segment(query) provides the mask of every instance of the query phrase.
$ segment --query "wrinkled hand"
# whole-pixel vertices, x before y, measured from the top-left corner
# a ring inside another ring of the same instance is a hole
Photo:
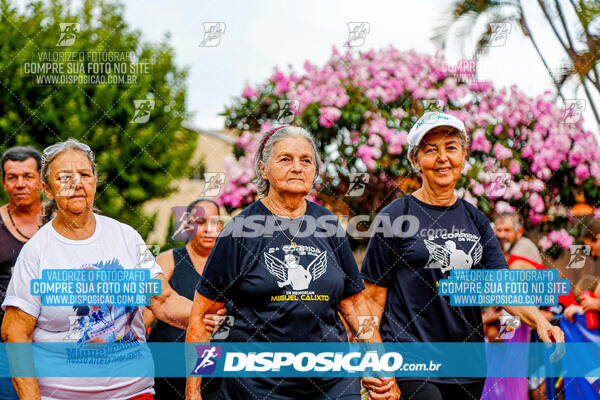
[[[586,296],[581,299],[581,304],[583,311],[583,312],[592,311],[599,311],[600,309],[600,298],[590,297],[591,296]]]
[[[222,321],[222,319],[218,317],[225,315],[226,315],[226,310],[227,309],[223,308],[219,310],[218,310],[216,314],[209,314],[205,315],[203,321],[206,326],[207,331],[211,333],[213,333],[216,327],[218,327]]]
[[[559,327],[551,325],[548,321],[542,320],[538,325],[536,329],[539,337],[545,343],[560,342],[564,342],[564,333]]]
[[[564,343],[564,333],[559,327],[551,325],[548,321],[542,320],[538,325],[536,329],[539,337],[543,342],[547,344],[547,347],[551,347],[552,342],[556,343],[556,347],[553,353],[549,356],[550,362],[556,362],[560,360],[564,356],[566,349]]]
[[[568,319],[569,321],[574,322],[574,315],[579,313],[583,313],[583,308],[578,305],[572,304],[566,308],[564,312],[564,317]]]
[[[369,393],[369,400],[399,400],[401,395],[400,389],[398,387],[394,378],[384,378],[366,377],[362,379],[362,384]]]

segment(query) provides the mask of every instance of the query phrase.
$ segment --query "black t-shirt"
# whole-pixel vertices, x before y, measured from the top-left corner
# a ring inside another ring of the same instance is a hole
[[[451,268],[474,269],[491,269],[508,268],[496,237],[486,216],[471,204],[459,198],[452,206],[436,206],[427,204],[410,195],[394,201],[380,212],[378,218],[388,218],[392,223],[397,218],[404,215],[419,223],[415,236],[386,238],[380,231],[371,237],[361,271],[365,280],[388,288],[387,300],[382,318],[380,330],[383,341],[396,342],[480,342],[484,339],[480,307],[451,306],[449,296],[438,296],[438,280],[449,277]],[[404,231],[409,231],[406,224]]]
[[[363,290],[364,286],[348,241],[335,215],[325,208],[308,201],[305,216],[294,219],[275,217],[288,238],[293,238],[300,224],[300,231],[293,241],[297,244],[294,248],[273,219],[271,212],[258,200],[246,208],[225,226],[209,256],[196,290],[208,299],[229,303],[229,314],[235,318],[226,342],[347,342],[347,334],[338,313],[340,301]],[[250,398],[249,392],[258,398],[319,398],[322,394],[322,389],[335,385],[339,378],[284,379],[253,378],[249,379],[226,379],[222,391],[232,398]],[[264,226],[267,234],[256,234]]]

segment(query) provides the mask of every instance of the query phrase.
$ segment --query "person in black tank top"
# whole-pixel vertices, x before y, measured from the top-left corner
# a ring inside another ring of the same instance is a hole
[[[37,231],[40,225],[41,203],[40,195],[41,183],[39,171],[41,167],[41,154],[31,146],[25,147],[13,147],[4,152],[0,159],[2,185],[9,198],[9,202],[0,208],[0,304],[4,301],[8,285],[12,275],[12,271],[22,247]],[[17,400],[18,398],[10,378],[0,378],[0,400]],[[2,324],[5,312],[0,307],[0,325]],[[6,361],[3,357],[0,357],[0,370]]]
[[[186,210],[189,217],[190,234],[186,246],[162,253],[157,257],[157,261],[169,279],[169,283],[177,293],[193,301],[196,286],[208,255],[213,247],[217,236],[220,230],[219,211],[218,205],[211,200],[205,199],[199,199],[190,204]],[[155,377],[155,400],[185,399],[185,391],[186,379],[182,377]],[[186,331],[159,321],[151,330],[148,338],[148,342],[185,342]],[[215,400],[221,385],[221,378],[208,378],[202,385],[202,400]],[[145,317],[146,326],[151,325],[154,320],[152,313],[146,308]]]
[[[175,291],[186,298],[193,299],[196,284],[200,276],[196,270],[188,252],[185,246],[171,250],[174,263],[174,267],[171,278],[169,282]],[[151,331],[149,337],[149,341],[154,342],[184,342],[186,331],[173,326],[162,321],[157,321],[156,325]]]
[[[19,253],[25,243],[14,237],[8,229],[3,220],[0,217],[0,245],[2,249],[0,252],[0,302],[4,301],[6,290],[12,274],[12,269],[16,262]],[[4,316],[4,310],[0,309],[0,324]]]

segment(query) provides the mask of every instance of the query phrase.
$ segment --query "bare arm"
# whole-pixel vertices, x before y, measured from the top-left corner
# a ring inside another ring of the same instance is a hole
[[[152,312],[149,307],[144,307],[143,317],[144,319],[144,326],[147,331],[152,325],[153,325],[156,320],[153,313]]]
[[[364,341],[371,342],[382,342],[378,328],[381,321],[387,298],[387,288],[382,286],[371,283],[365,281],[365,290],[358,294],[345,299],[340,303],[342,314],[355,335],[359,328],[357,315],[371,315],[377,317],[377,326],[374,336]],[[369,392],[369,400],[396,400],[400,398],[401,393],[394,378],[374,377],[363,377],[361,383]]]
[[[521,259],[518,259],[512,262],[512,264],[508,267],[511,269],[536,269],[536,267],[532,264],[526,261]],[[540,310],[540,311],[546,320],[550,321],[552,318],[554,314],[548,311],[542,310]]]
[[[165,278],[164,274],[159,274],[153,279],[159,279],[161,282],[161,294],[156,296],[151,297],[150,309],[156,318],[177,327],[181,329],[187,329],[192,306],[192,302],[188,299],[176,293]]]
[[[541,310],[537,307],[533,306],[504,306],[503,309],[509,313],[520,318],[520,321],[528,325],[537,331],[540,338],[543,342],[564,342],[564,335],[561,329],[550,324],[549,320],[552,316],[551,314]],[[510,269],[535,269],[534,265],[524,260],[516,260],[511,264]]]
[[[372,283],[364,281],[365,289],[363,292],[365,297],[369,302],[371,308],[373,312],[378,318],[379,324],[381,321],[387,298],[387,287],[382,286]]]
[[[528,325],[537,331],[538,335],[542,341],[547,343],[554,342],[564,342],[564,334],[559,327],[551,325],[542,312],[536,306],[503,306],[504,310],[511,314],[520,318],[520,321]]]
[[[168,251],[161,253],[157,256],[156,261],[159,265],[163,271],[166,280],[170,281],[175,267],[174,262],[173,250],[168,250]],[[150,328],[156,319],[149,307],[144,307],[144,324],[146,329]]]
[[[342,315],[347,322],[350,329],[355,337],[357,337],[361,327],[359,326],[358,316],[376,316],[378,315],[365,295],[363,291],[354,295],[341,300],[340,303],[340,311]],[[381,338],[379,332],[378,327],[380,319],[375,322],[374,328],[374,334],[370,337],[363,340],[357,339],[361,341],[370,342],[381,342]]]
[[[204,321],[207,314],[214,314],[224,307],[225,303],[213,301],[197,293],[195,295],[186,336],[186,343],[206,343],[210,342],[210,333],[207,329],[206,325]],[[201,400],[200,388],[201,386],[201,377],[188,377],[186,385],[186,400]]]
[[[36,318],[15,307],[9,306],[6,310],[1,329],[1,334],[3,342],[32,342],[33,335],[33,331],[37,322]],[[36,377],[13,377],[12,380],[16,391],[20,399],[35,400],[42,400],[39,389]],[[33,358],[31,353],[25,354],[13,354],[9,350],[7,353],[10,364],[15,364],[19,362],[33,364]]]

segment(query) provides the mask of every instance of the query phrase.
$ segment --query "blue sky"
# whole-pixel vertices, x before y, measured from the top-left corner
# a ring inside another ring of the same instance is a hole
[[[301,2],[275,0],[245,1],[237,0],[227,1],[207,0],[197,1],[171,0],[167,2],[156,0],[134,1],[126,1],[126,18],[132,27],[142,30],[145,40],[160,41],[168,31],[171,36],[170,43],[175,47],[177,64],[189,67],[188,92],[188,110],[194,112],[193,123],[205,129],[218,129],[223,127],[223,118],[218,115],[229,102],[243,90],[244,82],[261,82],[272,73],[274,66],[286,68],[289,63],[301,72],[305,59],[320,65],[327,60],[334,45],[341,49],[348,36],[347,22],[369,22],[370,31],[361,50],[391,46],[403,50],[414,49],[420,52],[435,53],[436,47],[430,39],[436,26],[440,25],[447,17],[453,2],[448,0],[390,1],[332,1],[306,0]],[[534,96],[552,88],[551,82],[528,39],[514,26],[504,46],[494,48],[478,63],[478,75],[480,79],[490,80],[498,87],[516,84],[527,94]],[[203,22],[224,22],[226,27],[218,47],[199,47],[204,35]],[[540,9],[532,7],[528,15],[532,29],[544,26]],[[449,60],[458,60],[460,53],[456,43],[450,43],[446,55]],[[553,48],[547,33],[539,36],[540,45]],[[552,60],[560,61],[561,54],[557,51],[549,55]],[[587,114],[588,128],[598,131],[588,122],[593,119]]]

